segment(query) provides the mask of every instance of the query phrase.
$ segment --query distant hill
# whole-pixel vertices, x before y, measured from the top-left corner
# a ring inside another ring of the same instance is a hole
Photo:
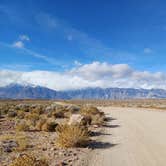
[[[158,89],[149,89],[151,90],[146,89],[142,89],[124,88],[108,88],[104,89],[100,88],[89,88],[77,90],[59,91],[57,91],[43,87],[37,86],[30,86],[32,85],[25,86],[16,84],[12,84],[4,87],[0,87],[0,98],[3,99],[125,99],[146,98],[166,98],[166,90]]]
[[[153,89],[149,90],[145,89],[141,89],[123,88],[108,88],[104,89],[100,88],[86,88],[88,89],[76,90],[70,91],[66,91],[68,98],[72,98],[89,99],[126,99],[143,98],[166,98],[166,90],[158,89]]]
[[[38,87],[28,86],[24,86],[16,84],[12,84],[4,87],[0,87],[0,98],[7,99],[50,99],[55,98],[55,97],[57,94],[56,95],[56,91],[43,87],[37,86]]]

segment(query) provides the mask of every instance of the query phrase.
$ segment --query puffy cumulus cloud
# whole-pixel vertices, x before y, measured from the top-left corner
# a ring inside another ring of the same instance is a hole
[[[76,75],[81,77],[85,79],[96,80],[104,79],[108,79],[119,78],[128,76],[132,73],[132,69],[126,64],[118,64],[112,65],[105,62],[103,63],[98,62],[94,62],[90,64],[87,64],[83,65],[78,68],[72,69],[69,73],[72,75]]]
[[[1,70],[0,73],[0,86],[5,86],[12,83],[22,83],[21,79],[19,82],[19,80],[21,73],[21,72],[12,71],[6,70]]]
[[[39,71],[23,72],[12,71],[6,70],[0,70],[0,86],[4,86],[13,83],[26,84],[30,84],[42,86],[57,90],[79,89],[89,87],[100,87],[105,88],[110,87],[133,88],[161,88],[166,89],[166,74],[161,72],[156,72],[154,73],[146,71],[139,71],[132,69],[129,65],[125,64],[117,64],[113,65],[105,62],[104,63],[98,62],[92,62],[94,63],[78,66],[68,71],[64,72]]]
[[[17,41],[13,43],[12,46],[16,48],[20,48],[18,49],[23,48],[24,48],[24,43],[21,41]]]

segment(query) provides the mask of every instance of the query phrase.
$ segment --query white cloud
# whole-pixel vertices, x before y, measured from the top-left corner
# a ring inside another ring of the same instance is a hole
[[[19,38],[19,40],[14,42],[12,45],[13,47],[21,49],[24,48],[25,44],[23,43],[26,41],[30,41],[30,38],[26,35],[20,35]]]
[[[76,66],[81,66],[82,65],[79,61],[75,60],[74,63]]]
[[[24,43],[21,41],[17,41],[13,43],[12,46],[16,48],[20,48],[18,49],[22,48],[20,49],[24,48]]]
[[[25,35],[20,35],[19,38],[21,41],[30,41],[30,40],[29,36]]]
[[[74,69],[73,68],[70,72],[70,74],[74,75],[76,74],[86,79],[92,79],[94,80],[102,78],[108,78],[112,77],[115,78],[127,76],[132,72],[132,69],[126,64],[120,64],[112,65],[105,62],[104,63],[96,62],[92,62],[94,63],[82,65],[81,67]]]
[[[147,54],[153,53],[153,50],[150,48],[144,48],[144,53]]]
[[[158,72],[153,73],[146,71],[139,71],[135,70],[126,64],[117,64],[113,65],[105,62],[104,63],[96,62],[92,62],[94,63],[82,65],[68,71],[64,72],[39,71],[24,72],[5,70],[0,70],[0,86],[4,86],[10,84],[10,83],[29,84],[44,86],[52,89],[59,90],[77,89],[89,87],[100,87],[105,88],[110,87],[133,88],[148,88],[146,89],[155,88],[159,88],[166,89],[166,73]]]
[[[26,35],[20,35],[19,38],[21,40],[17,41],[16,40],[13,44],[3,43],[5,42],[0,42],[0,46],[1,45],[5,47],[12,48],[22,49],[20,50],[23,51],[25,53],[34,57],[42,60],[50,64],[57,65],[55,66],[60,66],[62,67],[61,63],[55,59],[42,54],[34,51],[30,49],[25,46],[24,41],[28,41],[31,39]]]

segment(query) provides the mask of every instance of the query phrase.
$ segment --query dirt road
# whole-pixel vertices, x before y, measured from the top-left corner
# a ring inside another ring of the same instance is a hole
[[[106,134],[102,136],[102,146],[96,149],[90,157],[88,166],[166,166],[166,112],[154,111],[147,111],[146,109],[120,108],[103,108],[103,112],[104,110],[110,118],[113,118],[106,127]]]

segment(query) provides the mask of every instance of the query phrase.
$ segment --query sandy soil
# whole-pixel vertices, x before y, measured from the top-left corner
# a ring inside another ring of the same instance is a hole
[[[110,117],[110,121],[106,127],[106,133],[102,137],[103,146],[93,151],[90,157],[87,165],[92,166],[166,166],[166,112],[154,111],[150,111],[146,109],[132,108],[114,108],[109,107],[101,109],[107,113],[108,117]]]

